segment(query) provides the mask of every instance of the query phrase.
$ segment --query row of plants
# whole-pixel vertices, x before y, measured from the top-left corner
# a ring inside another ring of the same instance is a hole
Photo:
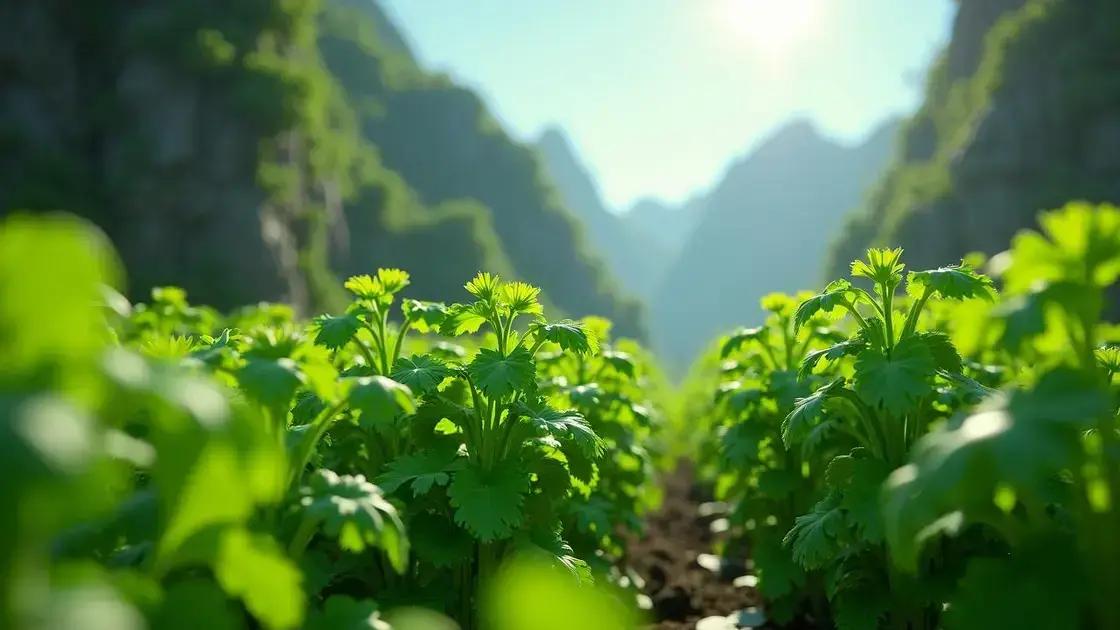
[[[699,459],[718,496],[731,504],[732,536],[725,553],[750,553],[770,618],[783,623],[799,617],[840,628],[1120,628],[1120,521],[1119,328],[1102,320],[1117,307],[1111,288],[1120,276],[1120,208],[1073,203],[1039,217],[1040,230],[1019,233],[1009,251],[988,260],[975,256],[958,265],[906,273],[900,249],[872,249],[851,265],[851,279],[835,280],[818,294],[772,295],[761,300],[768,317],[761,327],[737,330],[705,359],[696,378],[717,390],[697,419],[703,427]]]
[[[0,224],[0,469],[0,628],[386,628],[385,609],[403,610],[393,628],[523,628],[526,617],[557,609],[556,591],[581,601],[602,627],[624,627],[633,582],[622,567],[622,537],[640,528],[640,513],[652,504],[653,436],[658,424],[649,395],[658,377],[644,351],[631,341],[611,339],[605,319],[546,321],[538,288],[481,273],[465,285],[469,301],[450,305],[407,298],[409,275],[387,268],[345,281],[352,300],[345,311],[302,321],[286,305],[260,304],[226,314],[190,304],[179,288],[156,288],[149,303],[132,305],[115,289],[122,281],[112,249],[95,229],[73,219],[15,216]],[[502,576],[500,567],[513,559],[551,568],[533,573],[544,586]],[[615,586],[614,596],[563,589],[596,581]],[[488,609],[485,594],[489,583],[504,584]],[[542,617],[533,627],[565,627]],[[556,587],[555,571],[569,576]]]

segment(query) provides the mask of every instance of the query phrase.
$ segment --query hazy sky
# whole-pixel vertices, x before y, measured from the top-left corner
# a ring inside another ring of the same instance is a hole
[[[531,140],[551,123],[564,128],[598,181],[606,201],[619,209],[646,195],[677,201],[713,184],[729,163],[787,119],[810,116],[824,132],[846,140],[859,140],[887,115],[911,112],[920,101],[924,71],[947,40],[954,7],[952,0],[383,0],[426,67],[445,71],[482,94],[492,110],[518,139]]]

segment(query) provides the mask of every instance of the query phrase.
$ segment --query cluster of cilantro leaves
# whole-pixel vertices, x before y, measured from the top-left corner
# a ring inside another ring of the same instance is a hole
[[[1111,287],[1120,276],[1120,208],[1076,203],[1040,216],[1040,230],[1020,233],[1009,251],[986,263],[996,280],[975,271],[983,260],[907,274],[900,249],[873,249],[851,266],[851,279],[836,280],[817,294],[796,297],[773,295],[762,300],[768,318],[762,327],[735,331],[720,347],[720,384],[704,419],[720,440],[709,442],[700,456],[722,497],[732,504],[731,523],[741,535],[733,538],[753,553],[760,592],[767,600],[771,617],[781,621],[800,615],[846,628],[1114,627],[1120,620],[1114,603],[1120,592],[1120,546],[1113,535],[1120,526],[1120,446],[1117,327],[1104,322]]]

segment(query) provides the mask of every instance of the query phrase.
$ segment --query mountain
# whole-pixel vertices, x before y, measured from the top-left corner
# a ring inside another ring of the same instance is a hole
[[[809,121],[799,120],[787,124],[761,143],[755,150],[732,165],[719,183],[701,202],[697,223],[650,304],[652,341],[664,360],[672,367],[684,367],[709,340],[739,324],[761,323],[760,297],[770,292],[813,288],[820,284],[820,273],[829,239],[841,225],[846,212],[859,203],[866,190],[887,163],[893,147],[897,121],[884,123],[859,145],[845,146],[823,137]]]
[[[705,195],[698,195],[679,205],[670,204],[658,199],[650,198],[641,199],[635,203],[622,215],[622,219],[629,231],[636,233],[665,250],[674,258],[678,255],[703,211]]]
[[[543,132],[535,143],[544,165],[564,204],[581,221],[583,229],[589,240],[604,257],[610,269],[628,292],[647,300],[671,261],[671,248],[632,228],[623,218],[607,209],[602,199],[595,180],[581,160],[566,134],[557,128],[549,128]]]
[[[877,186],[875,194],[853,214],[831,252],[829,266],[838,271],[871,244],[893,244],[905,246],[907,263],[917,268],[947,264],[974,250],[993,253],[1003,250],[1016,230],[1034,226],[1037,212],[1079,198],[1095,201],[1120,201],[1120,70],[1120,3],[1112,0],[977,0],[960,2],[949,45],[928,74],[924,105],[903,127],[898,155]]]
[[[460,300],[463,282],[481,267],[542,285],[548,302],[568,315],[599,314],[615,319],[620,334],[642,335],[641,307],[623,297],[542,171],[535,151],[512,140],[474,93],[418,66],[405,38],[372,0],[259,0],[232,8],[219,0],[176,0],[138,4],[130,0],[79,3],[47,0],[3,6],[0,24],[0,211],[67,209],[92,219],[113,239],[129,271],[132,297],[143,298],[152,285],[179,284],[195,299],[225,308],[258,300],[285,300],[304,310],[327,308],[337,299],[338,276],[368,272],[377,265],[401,266],[412,271],[417,296]]]
[[[376,148],[380,161],[404,181],[424,206],[468,201],[485,209],[489,225],[516,276],[543,286],[550,302],[572,316],[593,313],[613,318],[620,335],[644,336],[641,306],[625,297],[561,200],[532,148],[513,141],[474,92],[458,86],[447,77],[424,71],[406,51],[377,37],[388,28],[376,24],[387,19],[376,4],[337,0],[328,6],[321,19],[319,46],[328,69],[335,76],[350,102],[360,105],[356,110],[362,135]],[[439,250],[396,250],[402,255],[433,257],[428,263],[446,271],[459,270],[453,260],[441,261]]]

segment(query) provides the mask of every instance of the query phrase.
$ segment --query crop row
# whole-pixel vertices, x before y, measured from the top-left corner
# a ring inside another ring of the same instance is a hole
[[[111,250],[94,230],[72,219],[15,217],[0,226],[0,498],[0,628],[389,628],[382,610],[404,607],[393,627],[446,629],[454,618],[463,628],[565,627],[581,613],[607,627],[630,625],[620,601],[634,596],[634,579],[619,567],[623,535],[640,527],[639,513],[651,502],[652,434],[658,424],[648,398],[653,372],[643,350],[629,341],[611,341],[605,319],[546,321],[537,288],[482,273],[466,284],[468,302],[450,305],[407,298],[409,275],[393,268],[351,278],[344,284],[353,299],[345,311],[300,322],[286,305],[263,304],[224,314],[190,304],[179,288],[156,288],[149,303],[132,305],[113,289],[120,279]],[[577,587],[594,580],[614,586],[614,596]],[[520,563],[511,576],[498,571],[511,558]],[[491,582],[501,585],[487,606],[485,592]],[[555,613],[572,603],[566,622]]]
[[[734,534],[726,553],[751,553],[770,618],[782,622],[798,617],[843,628],[1120,628],[1120,435],[1118,429],[1120,329],[1101,320],[1116,305],[1109,289],[1120,277],[1120,208],[1075,203],[1040,216],[1040,230],[1019,233],[1009,251],[987,261],[975,255],[958,265],[906,273],[900,249],[873,249],[851,266],[851,279],[835,280],[818,294],[770,295],[761,301],[767,316],[764,326],[736,331],[706,358],[696,380],[715,388],[713,402],[699,411],[701,462],[721,497],[732,505],[728,521]]]

